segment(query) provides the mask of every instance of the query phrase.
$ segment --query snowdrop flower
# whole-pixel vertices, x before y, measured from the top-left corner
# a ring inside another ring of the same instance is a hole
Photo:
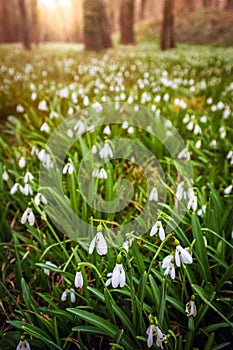
[[[106,179],[107,179],[108,175],[107,177],[107,173],[105,169],[103,168],[99,169],[97,169],[93,170],[92,175],[93,178]]]
[[[148,327],[146,332],[148,336],[147,339],[147,344],[148,348],[152,347],[153,343],[153,336],[156,336],[156,346],[161,348],[162,350],[163,348],[163,343],[166,339],[166,337],[162,332],[158,325],[152,324],[151,323],[149,327]]]
[[[9,179],[9,176],[6,170],[4,170],[2,176],[3,180],[6,181]]]
[[[177,244],[176,247],[175,258],[175,262],[178,267],[180,267],[181,263],[182,262],[186,264],[191,264],[193,261],[192,257],[188,250],[189,249],[186,249],[182,248],[180,244]],[[176,239],[177,243],[179,242]]]
[[[31,96],[31,100],[34,101],[37,99],[37,94],[34,90],[34,92],[32,92]]]
[[[165,93],[163,97],[163,100],[166,102],[170,101],[169,100],[169,94],[167,93]]]
[[[38,106],[38,110],[45,111],[47,111],[48,110],[47,105],[47,104],[46,100],[43,100],[39,102]]]
[[[191,207],[193,211],[196,211],[197,207],[197,196],[193,195],[195,196],[192,196],[189,200],[187,207],[190,211]]]
[[[98,150],[97,149],[96,145],[93,145],[91,152],[92,150],[92,154],[96,154]]]
[[[52,267],[57,268],[58,268],[57,265],[49,261],[46,261],[45,264]],[[50,271],[52,270],[44,268],[44,273],[49,276],[50,275]]]
[[[43,132],[49,133],[50,132],[50,128],[48,124],[48,123],[45,122],[41,125],[40,130],[41,131],[45,131]]]
[[[56,92],[57,95],[62,98],[68,98],[69,94],[69,89],[66,87],[62,89],[61,90]]]
[[[200,117],[200,121],[203,123],[206,123],[207,121],[207,117],[204,115]]]
[[[96,102],[92,104],[92,106],[97,113],[102,111],[103,109],[102,105],[100,103]]]
[[[22,336],[21,335],[20,340],[16,348],[16,350],[31,350],[29,343],[26,341],[24,336]]]
[[[24,187],[21,187],[20,185],[20,190],[25,196],[32,195],[33,195],[33,191],[31,186],[27,183],[26,183]]]
[[[35,177],[31,174],[32,173],[27,171],[24,177],[24,182],[25,184],[29,182],[32,182],[34,178]]]
[[[199,140],[195,143],[195,147],[198,149],[202,148],[201,147],[201,143],[202,144],[201,140]]]
[[[73,107],[69,107],[67,112],[68,116],[69,114],[70,116],[74,114],[74,111]]]
[[[35,204],[38,206],[39,206],[41,202],[45,205],[47,204],[47,200],[40,192],[38,193],[37,193],[34,199]]]
[[[233,152],[231,149],[227,154],[226,159],[230,160],[230,164],[233,165]]]
[[[150,233],[150,236],[154,236],[159,230],[159,238],[162,240],[166,239],[165,238],[165,232],[163,226],[162,227],[162,223],[159,219],[153,226]]]
[[[201,134],[202,132],[202,131],[199,125],[197,123],[194,128],[194,135]]]
[[[16,108],[16,112],[21,113],[25,112],[24,111],[24,107],[21,105],[17,105]]]
[[[39,152],[37,148],[35,147],[37,146],[32,146],[31,153],[31,155],[35,155],[34,154],[38,155]]]
[[[175,272],[174,261],[174,257],[173,255],[169,255],[163,259],[162,264],[162,268],[165,269],[164,274],[165,275],[171,275],[169,276],[173,279],[175,279]]]
[[[122,262],[122,257],[120,253],[117,257],[115,266],[112,273],[108,273],[106,276],[110,278],[106,281],[106,286],[109,286],[111,283],[113,288],[117,288],[119,285],[121,289],[122,288],[123,288],[126,282],[126,279],[125,272],[122,265],[121,260]]]
[[[194,192],[192,188],[187,182],[187,184],[183,181],[178,184],[176,194],[177,199],[180,200],[183,198],[185,200],[190,199],[194,197]]]
[[[72,163],[70,162],[68,162],[63,168],[63,174],[68,174],[66,173],[70,174],[73,174],[74,170],[74,167]]]
[[[75,277],[75,279],[74,284],[76,288],[82,288],[83,286],[83,277],[81,271],[77,271]]]
[[[95,247],[96,249],[98,254],[102,256],[107,254],[107,244],[102,232],[102,225],[99,225],[97,228],[97,232],[95,236],[92,240],[89,247],[89,254],[92,254],[94,250]]]
[[[178,159],[183,159],[188,160],[190,159],[190,155],[187,149],[185,148],[182,150],[181,150],[177,156]]]
[[[69,129],[67,131],[67,135],[68,137],[73,138],[74,135],[73,130]]]
[[[59,116],[57,112],[53,111],[51,111],[49,115],[49,117],[51,120],[55,118],[58,118]]]
[[[204,205],[201,207],[202,208],[198,210],[197,213],[198,216],[203,216],[203,215],[206,211],[206,205]]]
[[[89,100],[88,96],[85,96],[83,100],[83,104],[84,106],[88,106],[89,104]]]
[[[20,168],[24,168],[26,166],[26,162],[24,157],[21,157],[18,162],[18,164]]]
[[[22,193],[23,189],[23,188],[19,183],[15,183],[11,189],[10,192],[11,195],[14,195],[18,190],[19,188]]]
[[[209,147],[215,148],[217,144],[216,140],[212,140],[209,145],[211,146]]]
[[[85,128],[85,124],[80,120],[79,119],[73,128],[74,131],[77,131],[78,135],[80,135],[84,134],[86,129]]]
[[[197,313],[197,310],[195,302],[195,297],[194,294],[191,298],[191,299],[186,305],[185,311],[188,317],[195,317]]]
[[[112,134],[111,133],[111,130],[109,126],[107,125],[103,130],[103,134],[108,135]]]
[[[131,126],[127,129],[127,133],[130,135],[132,135],[134,133],[134,129],[133,126]]]
[[[72,287],[71,289],[67,289],[62,293],[61,297],[61,301],[66,301],[67,299],[68,293],[70,296],[70,300],[73,304],[76,300],[75,293],[75,291]]]
[[[224,190],[224,194],[228,194],[227,195],[231,193],[233,186],[233,185],[231,185],[227,186]]]
[[[122,124],[122,129],[127,129],[129,125],[130,124],[126,121],[125,120]]]
[[[224,126],[221,126],[219,129],[220,134],[220,138],[225,139],[226,135],[226,130]]]
[[[24,212],[21,219],[21,223],[24,224],[28,221],[29,225],[32,226],[34,225],[35,221],[35,217],[33,213],[32,208],[28,207]]]
[[[110,157],[108,158],[113,158],[113,153],[111,148],[108,143],[105,143],[103,147],[99,152],[99,154],[102,159],[105,158]]]
[[[157,203],[158,199],[158,191],[156,187],[153,187],[150,193],[149,197],[149,201],[156,201]]]
[[[186,128],[187,130],[192,131],[194,126],[194,125],[193,121],[191,121],[187,124]]]
[[[123,243],[122,247],[128,252],[129,247],[132,245],[134,238],[131,233],[126,233],[126,241],[124,242]]]

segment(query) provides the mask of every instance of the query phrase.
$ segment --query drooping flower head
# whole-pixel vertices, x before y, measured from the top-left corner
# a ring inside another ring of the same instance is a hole
[[[192,294],[191,299],[186,305],[185,311],[188,317],[196,317],[197,312],[197,308],[195,302],[195,295],[193,295]]]
[[[98,225],[97,230],[97,232],[95,236],[92,240],[89,247],[89,254],[92,254],[94,250],[95,247],[96,249],[98,254],[102,256],[107,254],[107,244],[102,232],[103,228],[102,225]]]
[[[20,338],[20,340],[16,348],[16,350],[29,350],[31,349],[29,343],[26,341],[24,336],[22,335]]]
[[[109,278],[106,282],[106,286],[109,286],[111,283],[113,288],[117,288],[119,285],[121,289],[122,288],[123,288],[126,282],[126,278],[124,269],[122,263],[122,255],[120,254],[119,253],[116,260],[116,264],[112,272],[107,275]]]

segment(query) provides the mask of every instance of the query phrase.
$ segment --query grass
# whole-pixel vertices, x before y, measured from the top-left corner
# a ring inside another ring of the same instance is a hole
[[[25,53],[18,45],[0,46],[0,53],[2,61],[0,79],[1,146],[0,163],[0,254],[1,258],[0,305],[1,314],[0,349],[14,349],[23,333],[33,349],[147,349],[147,330],[151,323],[159,326],[168,341],[162,344],[167,349],[187,350],[192,349],[230,349],[232,341],[232,244],[233,221],[232,202],[232,119],[232,69],[233,49],[228,48],[181,45],[169,52],[160,52],[156,43],[142,43],[135,47],[118,47],[98,54],[85,52],[77,45],[46,44]],[[198,207],[187,209],[187,201],[178,199],[177,188],[183,174],[179,174],[185,160],[173,161],[179,149],[171,123],[180,135],[191,157],[192,182],[185,183],[189,188],[192,184]],[[164,275],[163,259],[170,254],[175,254],[178,244],[189,249],[193,260],[192,265],[182,262],[180,267],[175,266],[176,276]],[[151,190],[155,183],[158,190],[158,202],[152,202],[147,217],[138,222],[137,230],[124,231],[124,227],[141,214]],[[108,245],[107,254],[100,256],[96,250],[89,255],[89,246],[99,222]],[[107,274],[113,270],[116,263],[122,265],[127,278],[123,288],[106,286]],[[93,145],[97,145],[99,151],[106,142],[113,148],[113,158],[95,163],[90,156]],[[165,240],[150,235],[151,228],[159,218],[164,229],[170,221],[173,229],[165,233]],[[97,163],[107,171],[107,179],[91,178],[92,171]],[[94,129],[78,135],[71,116],[75,114],[86,130],[94,125]],[[21,223],[23,213],[29,207],[35,215],[35,224]],[[64,125],[68,125],[59,136],[59,142],[48,148],[49,137]],[[186,316],[186,304],[194,298],[197,309],[197,316]],[[33,191],[26,196],[24,175],[28,170],[35,177],[29,184]],[[71,302],[69,292],[66,300],[61,300],[62,292],[74,287],[75,302]],[[83,286],[76,288],[74,284],[77,270],[82,272]],[[97,192],[106,202],[107,212],[95,206],[102,201],[94,196]],[[35,198],[38,193],[44,194],[50,204],[38,203]],[[66,163],[74,165],[72,174],[61,174]],[[129,183],[118,181],[124,179],[130,182],[134,190],[128,202],[124,202],[129,194]],[[168,131],[173,133],[170,152],[166,147]],[[134,122],[133,132],[121,125],[123,121]],[[103,105],[102,118],[91,106]],[[50,185],[49,189],[43,187],[43,171]],[[111,117],[119,106],[118,124]],[[46,159],[41,156],[42,149],[52,153]],[[63,160],[58,153],[66,147],[67,151]],[[111,135],[103,133],[106,125],[111,127]],[[19,183],[17,193],[11,193],[15,183]],[[140,105],[139,114],[133,110],[133,105]],[[163,176],[163,183],[159,182],[158,168]],[[171,220],[171,216],[180,220],[178,226]],[[23,157],[26,164],[22,168],[19,160]],[[64,130],[72,130],[69,138]],[[128,249],[121,243],[128,240]],[[155,336],[152,348],[157,349]],[[89,107],[89,115],[82,111]],[[77,225],[78,217],[84,224]],[[55,165],[48,168],[51,159]],[[45,131],[39,130],[46,123]],[[48,260],[56,266],[47,265]],[[155,156],[161,167],[156,165]]]

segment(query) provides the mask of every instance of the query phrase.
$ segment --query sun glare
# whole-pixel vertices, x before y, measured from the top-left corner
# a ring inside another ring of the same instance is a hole
[[[39,3],[42,5],[51,9],[55,9],[57,7],[63,7],[70,6],[72,0],[39,0]]]

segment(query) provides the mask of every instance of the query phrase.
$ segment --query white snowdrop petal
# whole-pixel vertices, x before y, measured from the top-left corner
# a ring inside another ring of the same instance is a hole
[[[148,348],[152,347],[153,343],[153,330],[152,325],[150,325],[147,330],[148,337],[147,338],[147,344]]]
[[[66,290],[62,293],[61,297],[61,301],[66,301],[67,297],[67,290]]]
[[[120,277],[119,281],[121,289],[123,286],[124,288],[124,286],[126,282],[126,278],[124,269],[122,268],[120,273]]]
[[[113,288],[117,288],[120,282],[120,271],[118,265],[117,263],[113,271],[112,280],[112,284]]]
[[[40,200],[41,194],[39,193],[38,192],[34,199],[35,204],[38,206],[39,206],[40,202]]]
[[[21,218],[21,223],[24,224],[26,223],[28,215],[28,207],[24,212]]]
[[[71,288],[70,291],[70,299],[73,304],[76,300],[75,292],[73,288]]]
[[[92,254],[94,250],[96,243],[96,235],[92,240],[89,247],[89,254]]]
[[[162,239],[162,242],[165,238],[165,232],[163,227],[161,223],[160,225],[159,232],[159,237],[161,241]]]
[[[176,249],[175,256],[175,262],[178,267],[180,267],[180,257],[178,252]]]
[[[152,236],[156,234],[157,230],[157,221],[153,226],[150,232],[150,236]]]
[[[100,255],[106,255],[107,253],[107,244],[105,239],[102,233],[103,232],[97,232],[96,245],[97,253]]]
[[[191,264],[193,261],[191,254],[186,250],[182,248],[181,251],[181,258],[183,262],[187,264]]]
[[[77,271],[76,273],[75,280],[74,284],[76,288],[82,288],[83,286],[83,277],[81,271]]]
[[[171,255],[166,256],[163,260],[162,264],[162,268],[166,268],[169,267],[173,258],[173,256]]]
[[[33,226],[35,222],[35,217],[33,212],[31,211],[33,210],[31,210],[28,216],[28,222],[30,226]]]

